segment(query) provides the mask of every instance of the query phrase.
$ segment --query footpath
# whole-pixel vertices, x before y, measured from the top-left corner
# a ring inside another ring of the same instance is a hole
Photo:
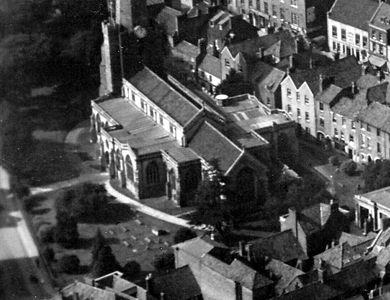
[[[83,164],[82,169],[82,173],[79,177],[39,187],[31,188],[31,194],[34,195],[60,189],[66,188],[80,183],[87,182],[99,183],[104,184],[108,193],[116,198],[117,201],[130,205],[133,209],[150,216],[170,223],[189,228],[193,227],[188,221],[172,215],[163,212],[148,206],[119,192],[111,186],[109,176],[107,172],[100,172],[91,167],[91,161],[79,162]],[[99,160],[96,156],[98,145],[90,143],[89,138],[89,133],[88,122],[84,122],[79,126],[69,132],[65,140],[66,144],[77,149],[78,152],[87,153],[93,158],[95,163]]]

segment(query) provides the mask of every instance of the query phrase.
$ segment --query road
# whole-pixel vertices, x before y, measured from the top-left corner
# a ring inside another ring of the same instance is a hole
[[[9,191],[9,175],[6,169],[0,166],[0,203],[2,206],[0,213],[0,299],[9,300],[49,299],[54,292],[47,279],[45,273],[42,269],[42,262],[39,263],[41,269],[36,265],[38,258],[38,251],[33,239],[23,218],[22,214]],[[44,283],[37,282],[35,283],[30,280],[30,275],[34,275],[37,279],[42,279]]]

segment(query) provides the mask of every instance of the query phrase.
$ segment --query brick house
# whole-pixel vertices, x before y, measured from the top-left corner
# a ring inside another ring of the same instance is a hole
[[[246,20],[257,27],[264,27],[271,26],[278,28],[282,26],[286,26],[298,32],[309,33],[326,29],[326,13],[330,8],[334,2],[334,0],[286,0],[282,1],[278,0],[230,0],[228,3],[228,9],[236,14],[243,15]]]
[[[336,0],[329,12],[327,17],[328,25],[328,45],[330,50],[334,53],[338,53],[341,58],[351,55],[353,55],[361,62],[367,62],[369,51],[368,24],[378,6],[378,1],[374,0],[357,0],[353,2],[353,9],[351,9],[351,1],[345,0]]]

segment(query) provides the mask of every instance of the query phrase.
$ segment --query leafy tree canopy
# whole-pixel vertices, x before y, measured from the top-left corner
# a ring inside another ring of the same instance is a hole
[[[250,83],[245,81],[243,75],[235,70],[233,68],[226,79],[222,81],[220,85],[217,88],[218,93],[225,94],[231,97],[243,94],[250,93],[250,95],[253,91],[253,89]]]
[[[187,240],[193,239],[193,238],[197,237],[197,236],[196,232],[188,228],[183,227],[179,229],[178,230],[174,236],[173,240],[175,244],[181,243]]]
[[[390,186],[390,160],[378,160],[375,162],[373,162],[367,165],[362,175],[364,182],[364,192],[368,192],[385,187]]]

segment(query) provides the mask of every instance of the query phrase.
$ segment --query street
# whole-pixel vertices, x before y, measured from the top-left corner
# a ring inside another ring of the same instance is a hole
[[[36,265],[39,256],[37,248],[23,218],[22,214],[9,191],[9,175],[6,169],[0,166],[0,202],[1,206],[0,219],[0,299],[9,300],[16,299],[20,300],[29,299],[49,299],[51,294],[54,292],[47,279],[44,272]],[[35,276],[38,280],[35,283],[31,276]],[[42,263],[37,263],[39,264],[42,269]]]

